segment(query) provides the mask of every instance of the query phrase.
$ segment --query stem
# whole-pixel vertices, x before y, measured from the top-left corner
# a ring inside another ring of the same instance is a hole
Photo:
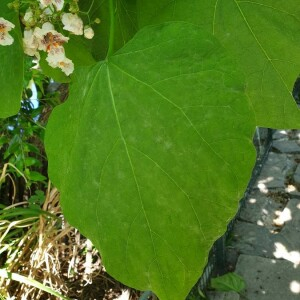
[[[109,42],[109,46],[107,54],[107,58],[108,57],[113,53],[114,49],[114,44],[115,26],[115,15],[114,4],[114,0],[109,0],[109,4],[110,22],[110,31]]]

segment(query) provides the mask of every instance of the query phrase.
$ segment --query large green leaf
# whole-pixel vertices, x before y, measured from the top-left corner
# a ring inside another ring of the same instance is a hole
[[[61,203],[67,219],[85,235],[90,238],[102,254],[105,266],[109,273],[127,285],[143,290],[152,290],[162,299],[184,299],[201,274],[211,245],[226,229],[227,222],[232,218],[249,179],[255,158],[252,137],[255,126],[253,112],[244,93],[244,81],[235,64],[212,35],[191,24],[172,22],[161,25],[146,27],[142,30],[116,54],[92,67],[79,68],[75,73],[68,101],[55,109],[48,123],[46,138],[46,147],[49,160],[49,175],[61,192]]]
[[[221,39],[224,46],[236,56],[247,78],[247,92],[252,102],[256,115],[257,125],[275,128],[299,128],[300,122],[300,115],[295,102],[292,97],[291,93],[294,83],[300,72],[300,41],[299,37],[300,27],[299,15],[300,9],[298,1],[292,0],[283,1],[271,0],[237,1],[221,0],[217,2],[214,29],[215,35]]]
[[[1,89],[0,98],[0,118],[8,117],[15,114],[19,111],[23,86],[23,53],[21,32],[18,15],[14,10],[8,8],[7,4],[12,1],[8,0],[0,0],[0,17],[2,17],[14,24],[15,28],[10,31],[10,35],[14,38],[14,44],[7,46],[0,46],[0,91]]]
[[[81,1],[80,6],[83,11],[89,11],[89,16],[92,21],[96,18],[100,19],[102,23],[94,25],[95,35],[91,41],[87,41],[95,58],[98,60],[102,60],[106,57],[109,46],[109,42],[111,35],[109,29],[111,21],[109,2],[108,0],[89,0],[87,1]],[[136,0],[112,0],[113,4],[115,8],[114,15],[115,20],[114,25],[114,37],[113,35],[114,50],[120,49],[137,31],[137,21]]]
[[[252,1],[220,0],[216,1],[206,0],[182,0],[172,1],[138,0],[139,26],[159,23],[163,21],[176,20],[186,21],[203,26],[214,34],[237,60],[246,76],[247,92],[256,114],[256,125],[275,128],[298,128],[300,124],[300,115],[295,102],[292,97],[291,93],[294,83],[300,72],[300,39],[298,38],[300,30],[300,22],[298,16],[300,12],[300,7],[298,1],[294,0],[281,1],[275,0],[256,0]]]
[[[207,30],[211,31],[214,17],[214,12],[216,1],[206,0],[142,0],[137,0],[137,16],[138,24],[139,28],[149,25],[157,24],[168,21],[187,21],[194,24],[206,26]]]

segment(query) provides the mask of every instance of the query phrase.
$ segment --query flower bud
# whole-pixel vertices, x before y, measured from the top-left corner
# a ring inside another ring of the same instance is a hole
[[[92,39],[94,36],[94,30],[89,26],[85,26],[84,31],[84,37],[87,39]]]

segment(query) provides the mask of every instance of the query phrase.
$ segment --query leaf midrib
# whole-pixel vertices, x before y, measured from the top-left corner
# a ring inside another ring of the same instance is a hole
[[[111,101],[117,124],[119,130],[120,136],[123,142],[128,160],[130,165],[138,194],[143,213],[143,214],[145,218],[149,233],[153,249],[156,264],[161,276],[162,281],[165,281],[161,268],[161,267],[158,261],[158,256],[157,254],[152,231],[150,224],[141,195],[140,189],[135,172],[131,157],[129,153],[127,143],[124,137],[119,118],[113,93],[112,89],[110,72],[108,63],[106,63],[107,74],[108,82],[108,87]],[[166,288],[166,284],[163,284],[163,288],[166,294],[167,294]]]

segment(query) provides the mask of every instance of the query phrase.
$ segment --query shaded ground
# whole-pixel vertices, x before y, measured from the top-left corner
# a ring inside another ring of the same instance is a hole
[[[242,276],[246,282],[246,288],[240,295],[236,293],[209,293],[209,299],[264,300],[300,299],[300,188],[300,132],[293,130],[288,131],[281,130],[274,132],[272,148],[257,180],[253,187],[237,220],[227,246],[227,271],[233,271]]]

